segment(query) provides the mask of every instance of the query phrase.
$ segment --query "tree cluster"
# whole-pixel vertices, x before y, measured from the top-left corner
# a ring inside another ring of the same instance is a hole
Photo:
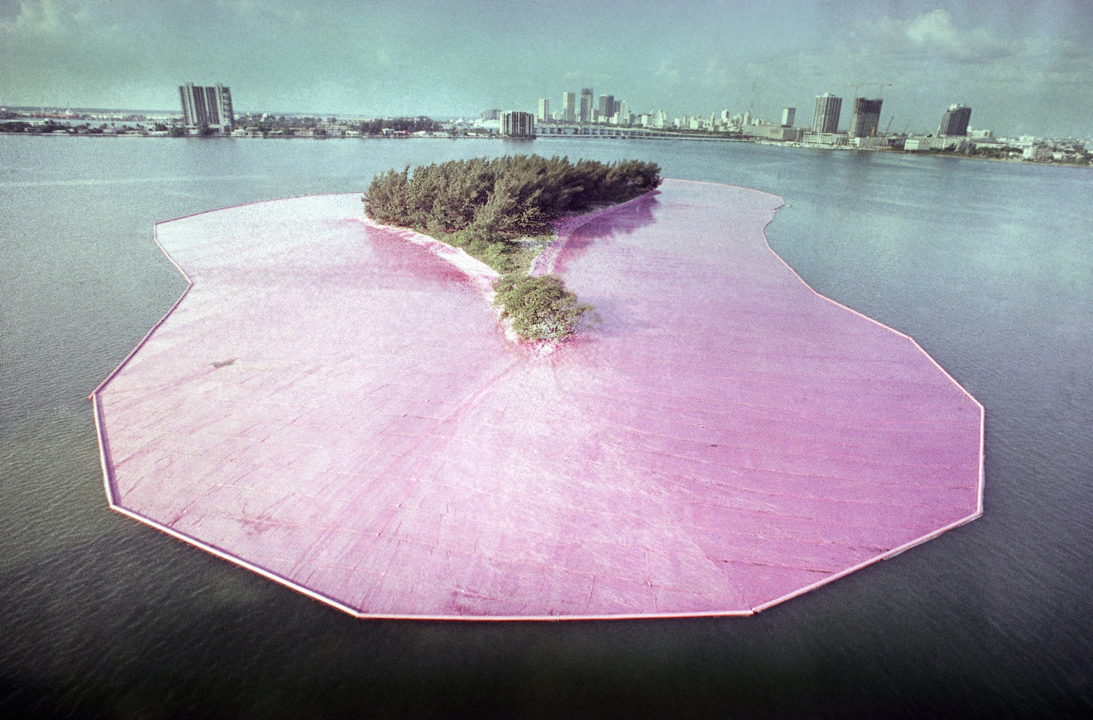
[[[13,133],[44,134],[60,130],[68,130],[67,126],[48,119],[44,124],[38,125],[22,121],[11,122],[0,124],[0,132]]]
[[[373,119],[362,123],[360,128],[362,135],[380,135],[385,129],[396,131],[410,132],[427,131],[433,132],[441,130],[442,126],[437,122],[424,116],[409,118],[399,118]]]
[[[570,163],[567,158],[516,155],[449,162],[381,174],[374,179],[365,197],[365,213],[381,223],[411,227],[424,232],[449,234],[469,230],[489,240],[541,233],[549,223],[568,212],[584,210],[594,203],[626,201],[658,186],[660,182],[660,168],[656,164],[633,160],[604,163],[586,160]]]
[[[530,278],[523,275],[544,244],[527,241],[527,237],[549,234],[551,222],[567,213],[584,210],[594,204],[624,202],[659,186],[661,169],[654,163],[631,160],[606,163],[582,160],[571,164],[567,158],[518,155],[447,162],[376,175],[363,199],[366,215],[380,223],[408,227],[462,248],[502,274],[495,287],[503,318],[513,318],[513,329],[525,339],[558,339],[574,332],[580,319],[592,307],[577,303],[575,295],[566,291],[562,279],[552,276]]]

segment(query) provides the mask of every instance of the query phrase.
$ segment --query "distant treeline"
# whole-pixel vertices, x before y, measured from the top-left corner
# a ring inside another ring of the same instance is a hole
[[[427,117],[422,116],[411,118],[401,118],[375,119],[363,122],[361,126],[361,134],[366,135],[377,135],[382,134],[384,130],[411,132],[427,131],[434,132],[443,130],[441,124]]]
[[[411,228],[462,248],[503,275],[495,285],[503,319],[512,318],[514,330],[526,339],[560,339],[574,332],[582,316],[591,311],[591,306],[578,303],[574,294],[566,290],[561,279],[554,276],[532,278],[525,275],[533,259],[550,242],[551,222],[567,213],[584,210],[596,203],[615,203],[630,200],[660,185],[660,167],[653,163],[631,160],[606,163],[582,160],[572,164],[565,158],[520,155],[449,162],[384,173],[374,178],[364,198],[365,213],[377,222]]]
[[[34,124],[22,121],[17,121],[13,122],[0,123],[0,132],[11,133],[49,133],[61,130],[69,130],[66,125],[49,121],[43,124]]]

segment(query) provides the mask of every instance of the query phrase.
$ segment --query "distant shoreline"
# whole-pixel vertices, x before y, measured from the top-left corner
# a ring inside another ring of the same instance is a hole
[[[896,154],[906,156],[929,157],[993,161],[1014,164],[1080,168],[1090,169],[1093,163],[1080,163],[1049,159],[1036,159],[1012,157],[995,157],[943,151],[907,151],[894,148],[860,148],[839,146],[809,145],[771,141],[760,138],[715,136],[660,131],[639,136],[573,135],[547,135],[530,138],[510,138],[493,134],[477,133],[455,134],[438,132],[422,135],[299,135],[249,134],[245,136],[217,135],[205,136],[189,135],[174,137],[165,132],[61,132],[57,131],[43,132],[11,131],[0,127],[0,135],[46,137],[132,138],[150,138],[220,140],[376,140],[386,141],[427,140],[492,140],[521,142],[562,140],[645,141],[651,140],[743,143],[802,150]]]

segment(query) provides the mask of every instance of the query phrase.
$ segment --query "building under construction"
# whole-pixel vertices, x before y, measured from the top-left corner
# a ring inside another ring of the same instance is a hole
[[[881,113],[882,99],[855,98],[853,106],[852,115],[848,133],[850,137],[871,137],[877,135]]]

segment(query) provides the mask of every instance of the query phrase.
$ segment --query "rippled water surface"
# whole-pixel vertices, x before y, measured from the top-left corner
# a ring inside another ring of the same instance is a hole
[[[1093,709],[1093,338],[1093,172],[967,160],[811,151],[729,143],[538,140],[531,144],[472,141],[266,141],[0,137],[0,709],[106,717],[193,715],[272,717],[344,714],[652,715],[893,717],[1082,715]],[[107,510],[88,395],[181,293],[183,281],[150,241],[154,221],[261,199],[362,189],[377,171],[448,159],[529,151],[606,160],[632,156],[661,163],[665,176],[741,185],[779,194],[787,202],[767,232],[773,246],[814,288],[913,337],[987,408],[985,516],[940,538],[752,618],[553,624],[379,622],[355,620]]]

